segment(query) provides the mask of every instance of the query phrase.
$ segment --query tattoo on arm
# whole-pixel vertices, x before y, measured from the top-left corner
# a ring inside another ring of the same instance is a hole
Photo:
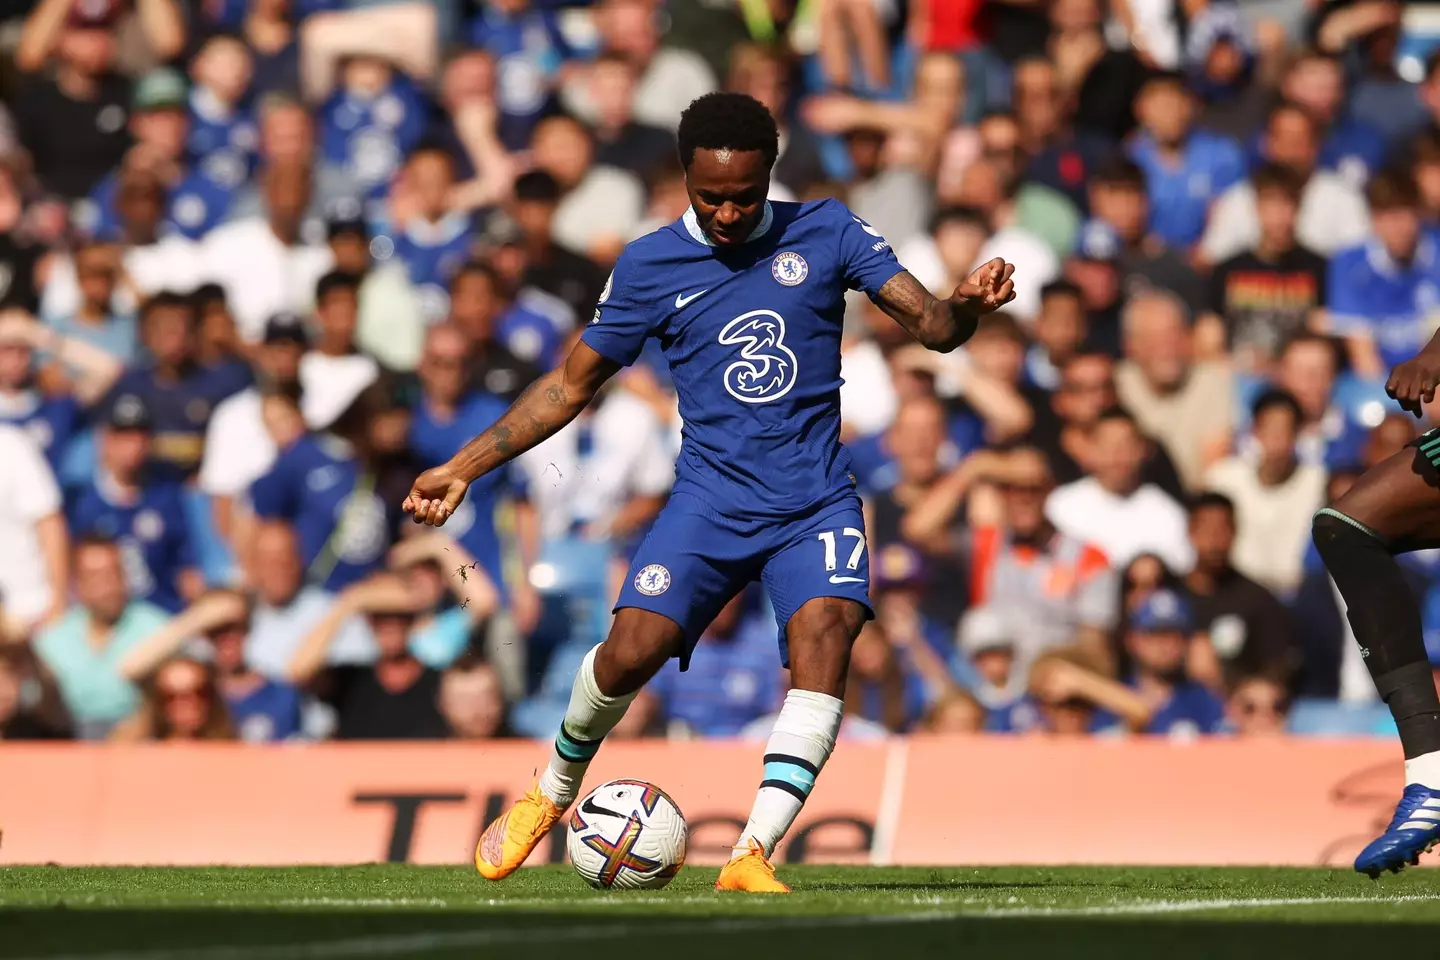
[[[909,271],[902,271],[885,283],[878,292],[877,301],[883,310],[927,348],[948,352],[970,338],[976,327],[977,318],[954,301],[935,298]]]
[[[527,387],[496,423],[469,442],[451,461],[465,478],[474,479],[499,467],[545,440],[574,419],[593,398],[603,383],[619,370],[619,366],[596,352],[582,341],[572,351],[563,364],[547,373]]]

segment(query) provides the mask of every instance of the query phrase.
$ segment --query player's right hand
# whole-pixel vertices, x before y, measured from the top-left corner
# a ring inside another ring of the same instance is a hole
[[[1386,384],[1386,393],[1398,402],[1402,409],[1419,418],[1423,415],[1423,405],[1433,402],[1437,387],[1440,383],[1440,352],[1433,351],[1428,347],[1413,358],[1398,365],[1393,369]]]
[[[458,475],[448,463],[425,471],[417,477],[402,505],[402,511],[411,514],[415,523],[440,527],[458,508],[470,483]]]

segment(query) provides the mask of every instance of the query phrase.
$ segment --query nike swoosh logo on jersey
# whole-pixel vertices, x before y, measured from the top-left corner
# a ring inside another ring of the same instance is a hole
[[[687,297],[682,294],[677,294],[675,305],[677,309],[680,309],[704,294],[708,292],[708,288],[691,295]]]
[[[836,575],[830,575],[829,580],[830,584],[861,583],[865,582],[864,578],[852,577],[844,577]]]
[[[601,815],[615,817],[624,820],[625,816],[613,810],[600,806],[594,802],[593,797],[587,797],[581,805],[581,812],[595,816]]]

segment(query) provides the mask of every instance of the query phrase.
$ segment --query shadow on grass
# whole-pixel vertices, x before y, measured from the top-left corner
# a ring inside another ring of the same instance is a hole
[[[737,952],[759,951],[763,957],[890,958],[971,956],[1061,958],[1163,957],[1167,960],[1302,957],[1309,959],[1366,955],[1382,942],[1387,950],[1434,944],[1436,928],[1422,924],[1321,923],[1155,918],[958,918],[877,920],[714,911],[662,915],[458,910],[397,912],[220,910],[211,908],[81,909],[59,907],[0,909],[0,958],[79,956],[160,960],[285,960],[290,958],[411,957],[427,959],[521,955],[527,960],[622,957],[634,960],[639,949],[682,953],[686,960],[733,959]]]

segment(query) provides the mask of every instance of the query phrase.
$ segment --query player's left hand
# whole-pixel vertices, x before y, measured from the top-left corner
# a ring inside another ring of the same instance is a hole
[[[951,303],[978,315],[992,312],[1011,302],[1016,297],[1012,277],[1015,267],[1000,258],[995,258],[978,267],[968,278],[955,289],[950,298]]]
[[[425,471],[415,479],[409,494],[402,503],[402,511],[412,515],[413,522],[437,527],[443,525],[459,506],[469,485],[448,463]]]
[[[1402,409],[1419,418],[1423,415],[1423,405],[1433,402],[1440,379],[1440,351],[1433,351],[1428,347],[1413,358],[1398,365],[1393,369],[1386,384],[1386,393],[1398,402]]]

